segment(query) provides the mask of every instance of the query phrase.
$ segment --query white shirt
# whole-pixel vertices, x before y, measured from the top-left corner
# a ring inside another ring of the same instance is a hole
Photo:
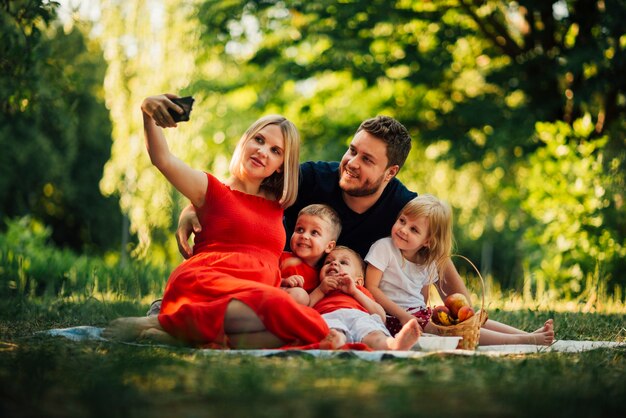
[[[434,265],[419,265],[404,259],[399,249],[394,246],[391,238],[387,237],[376,241],[371,247],[365,259],[366,262],[383,272],[379,287],[382,292],[391,300],[399,306],[407,310],[414,308],[420,309],[425,307],[425,301],[421,291],[425,285],[436,282],[438,278],[437,270]]]

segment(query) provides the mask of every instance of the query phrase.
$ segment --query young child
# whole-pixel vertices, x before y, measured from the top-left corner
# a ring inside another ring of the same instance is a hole
[[[444,202],[431,195],[423,194],[409,201],[400,212],[389,237],[380,239],[373,244],[365,259],[368,264],[366,272],[366,286],[377,302],[383,306],[387,314],[387,326],[393,335],[404,325],[415,317],[426,332],[433,332],[428,328],[431,311],[427,308],[429,285],[438,281],[437,289],[441,297],[454,293],[462,293],[470,300],[467,290],[451,261],[452,241],[452,213],[450,207]],[[484,345],[515,344],[527,344],[550,345],[554,339],[553,320],[549,319],[542,327],[531,333],[488,319],[481,329],[479,344]]]
[[[290,239],[290,247],[293,252],[284,252],[280,258],[281,282],[281,287],[286,291],[299,303],[303,305],[309,305],[309,295],[319,284],[319,265],[322,258],[332,250],[341,231],[341,221],[336,211],[326,204],[313,204],[305,207],[299,212],[293,234]]]
[[[416,319],[409,320],[393,338],[384,324],[385,312],[381,305],[375,302],[369,291],[363,287],[364,264],[360,256],[352,250],[343,246],[338,246],[327,255],[320,272],[321,284],[310,294],[310,305],[321,314],[331,330],[338,330],[348,343],[361,342],[376,350],[408,350],[417,342],[421,331]]]

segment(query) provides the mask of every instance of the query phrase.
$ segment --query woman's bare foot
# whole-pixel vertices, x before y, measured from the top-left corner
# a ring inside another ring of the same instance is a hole
[[[331,329],[329,333],[320,343],[320,349],[337,349],[342,346],[345,345],[347,340],[345,334],[335,329]]]
[[[160,324],[158,321],[158,316],[152,316],[148,317],[127,317],[114,320],[103,330],[102,335],[104,338],[126,342],[135,341],[142,337],[142,334],[150,328],[154,328],[161,329]]]
[[[390,337],[387,339],[388,343],[389,350],[409,350],[418,340],[421,333],[421,328],[415,318],[413,318],[403,326],[399,332],[394,337]]]

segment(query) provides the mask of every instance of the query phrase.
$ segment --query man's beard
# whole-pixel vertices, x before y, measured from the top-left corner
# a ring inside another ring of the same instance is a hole
[[[363,197],[372,195],[376,193],[379,189],[384,179],[384,175],[383,175],[373,183],[368,184],[367,181],[364,186],[360,187],[361,188],[347,189],[341,186],[341,180],[340,183],[340,187],[344,193],[350,196],[355,197]]]

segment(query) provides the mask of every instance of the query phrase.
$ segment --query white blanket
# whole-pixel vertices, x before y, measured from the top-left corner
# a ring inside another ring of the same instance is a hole
[[[322,358],[345,357],[354,357],[371,361],[379,361],[385,358],[416,358],[431,355],[447,354],[454,355],[476,355],[499,356],[555,352],[574,353],[602,348],[609,348],[626,347],[626,342],[597,341],[557,340],[551,346],[531,345],[504,345],[480,346],[475,350],[462,350],[458,349],[427,352],[417,350],[401,351],[378,351],[338,350],[288,350],[274,349],[252,350],[223,350],[199,349],[198,351],[207,355],[244,355],[260,357],[276,356],[308,355]],[[60,336],[74,341],[93,340],[107,341],[101,335],[103,328],[88,326],[80,326],[71,328],[53,329],[40,332],[39,334],[54,336]]]

